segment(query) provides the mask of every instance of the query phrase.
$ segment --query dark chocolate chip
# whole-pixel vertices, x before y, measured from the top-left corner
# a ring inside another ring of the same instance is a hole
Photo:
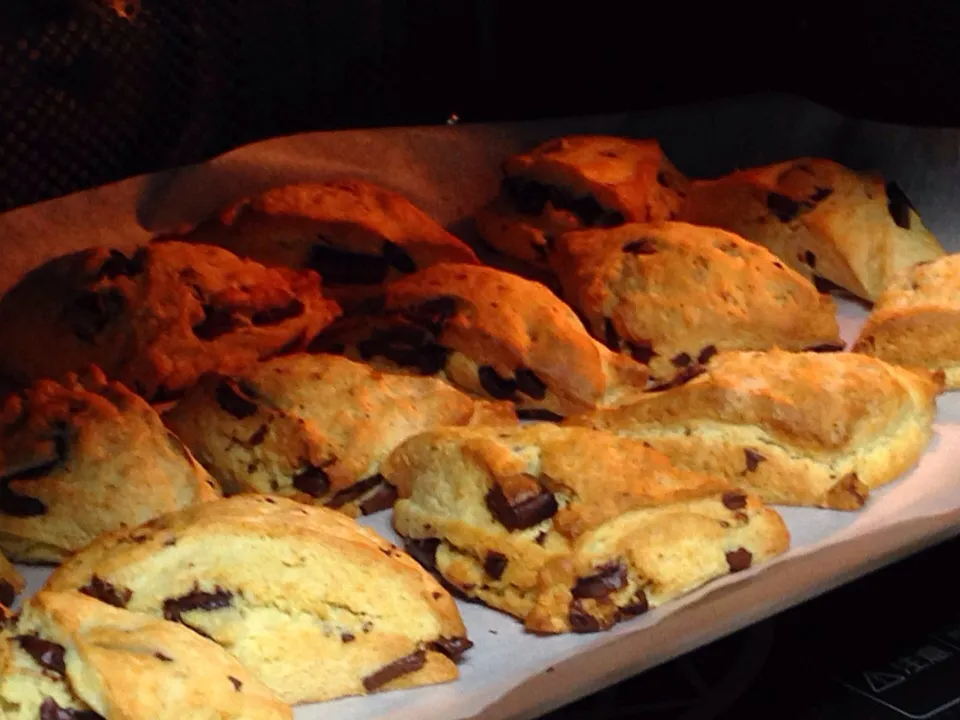
[[[604,326],[605,344],[612,350],[618,351],[621,346],[621,339],[612,321],[609,317],[604,317]]]
[[[79,294],[74,301],[74,305],[77,312],[72,316],[72,324],[74,331],[78,338],[86,342],[91,342],[112,322],[122,315],[126,307],[126,298],[118,289],[112,288],[96,292],[86,291]]]
[[[146,257],[145,248],[140,248],[131,259],[117,249],[111,249],[107,260],[102,264],[98,273],[98,279],[114,279],[121,276],[131,277],[143,272]]]
[[[631,357],[638,362],[648,365],[657,354],[653,349],[651,341],[643,339],[629,341],[625,344]]]
[[[740,510],[746,507],[747,503],[747,497],[745,493],[739,490],[734,490],[723,493],[722,502],[727,509],[734,510]]]
[[[163,615],[166,620],[178,622],[182,622],[182,614],[187,612],[200,610],[211,611],[222,609],[231,606],[233,599],[233,593],[217,585],[212,593],[200,590],[199,585],[195,584],[193,589],[185,595],[175,598],[169,598],[163,601]]]
[[[383,480],[373,493],[363,500],[359,505],[360,510],[363,515],[369,515],[392,508],[398,497],[397,489],[392,485]]]
[[[416,272],[417,270],[416,264],[407,252],[397,244],[387,240],[384,244],[382,250],[383,255],[389,264],[401,273],[408,274]]]
[[[495,551],[487,551],[483,565],[486,573],[492,580],[500,580],[504,573],[508,564],[507,557],[502,553]]]
[[[888,200],[888,210],[891,217],[896,225],[904,229],[910,229],[910,210],[915,210],[915,208],[903,190],[894,182],[888,182],[886,185],[886,192]]]
[[[79,589],[79,592],[118,608],[125,608],[128,604],[132,596],[132,591],[127,588],[118,587],[104,580],[95,574],[92,577],[89,583]]]
[[[689,366],[693,360],[689,354],[684,352],[685,353],[680,353],[672,358],[671,362],[675,367],[682,368]]]
[[[248,446],[254,447],[262,444],[265,439],[268,432],[268,427],[266,424],[262,424],[250,437],[247,442]]]
[[[649,601],[644,591],[640,588],[636,593],[629,604],[620,608],[620,615],[627,617],[634,617],[646,613],[649,609]]]
[[[499,400],[507,400],[514,399],[517,389],[517,385],[515,381],[511,379],[501,377],[494,368],[488,365],[483,365],[478,370],[478,378],[481,386],[486,393],[492,397]]]
[[[423,649],[390,663],[362,680],[363,685],[367,692],[372,692],[392,681],[419,670],[424,667],[426,660],[426,653]]]
[[[524,408],[516,410],[517,418],[521,420],[536,421],[561,422],[565,419],[564,416],[543,408]]]
[[[154,657],[162,662],[168,663],[173,662],[173,658],[159,651],[154,653]]]
[[[436,551],[440,544],[440,540],[436,538],[425,538],[423,539],[405,539],[404,546],[407,553],[424,567],[430,570],[436,570]]]
[[[330,485],[329,476],[323,468],[311,465],[309,465],[292,478],[292,484],[294,488],[314,498],[319,498],[324,496],[329,491]]]
[[[457,663],[464,653],[468,650],[473,647],[474,643],[465,637],[456,637],[450,638],[443,637],[428,644],[431,649],[441,653]]]
[[[458,302],[456,298],[451,296],[440,296],[406,308],[401,312],[407,320],[427,330],[436,337],[440,336],[447,321],[457,313],[458,307]]]
[[[642,238],[627,243],[622,248],[622,252],[637,255],[646,255],[655,254],[658,250],[654,240],[649,238]]]
[[[745,456],[746,470],[748,472],[755,472],[760,463],[766,459],[762,454],[750,448],[746,448],[744,451]]]
[[[589,633],[601,631],[601,625],[599,621],[588,612],[579,600],[574,600],[570,603],[568,618],[569,623],[573,632],[578,633]]]
[[[257,412],[258,407],[254,399],[257,395],[248,386],[230,379],[222,379],[218,384],[215,391],[215,398],[218,404],[223,410],[239,420],[245,419]]]
[[[254,313],[251,318],[251,322],[256,326],[267,326],[279,324],[287,320],[303,315],[305,308],[304,304],[298,299],[293,299],[286,304],[282,306],[260,310]]]
[[[804,251],[803,260],[809,267],[814,268],[816,267],[816,256],[811,250]]]
[[[648,388],[648,392],[660,392],[676,388],[685,384],[706,372],[705,368],[698,364],[693,364],[684,368],[677,373],[674,378],[669,381]]]
[[[237,678],[233,676],[228,676],[228,680],[232,683],[236,691],[240,691],[242,687],[243,683]]]
[[[387,259],[379,256],[352,252],[317,243],[312,245],[305,266],[319,273],[325,282],[332,285],[376,285],[385,281],[389,275],[390,265]]]
[[[205,303],[202,307],[204,319],[192,328],[195,336],[202,340],[213,340],[229,333],[242,326],[242,321],[228,308],[221,308]]]
[[[697,363],[701,365],[705,365],[716,355],[718,351],[715,345],[708,345],[702,349],[697,359]]]
[[[582,599],[587,598],[599,599],[607,597],[612,593],[623,588],[627,585],[627,569],[620,561],[613,561],[596,568],[593,574],[578,579],[572,590],[573,597]]]
[[[79,710],[60,707],[52,697],[46,697],[43,701],[40,707],[40,720],[105,720],[105,718],[94,711],[90,710]]]
[[[822,187],[816,187],[814,193],[809,198],[808,202],[814,205],[821,202],[832,195],[834,191],[832,188]]]
[[[543,546],[545,543],[548,535],[546,531],[542,531],[536,536],[535,541],[538,545]]]
[[[15,517],[34,517],[44,515],[46,511],[46,505],[41,501],[35,498],[17,493],[10,489],[5,478],[0,485],[0,513]]]
[[[0,579],[0,604],[8,608],[12,606],[16,597],[16,591],[13,585],[8,581],[4,579]]]
[[[326,506],[333,509],[337,509],[361,497],[375,487],[382,484],[386,484],[384,477],[378,473],[361,480],[335,494],[332,498],[325,503]]]
[[[805,349],[810,352],[819,352],[823,353],[836,352],[842,352],[845,348],[845,342],[840,342],[838,343],[826,343],[809,347]]]
[[[801,209],[801,205],[788,196],[775,192],[770,192],[767,196],[767,208],[782,222],[789,222],[795,218],[799,213]]]
[[[737,550],[731,551],[726,553],[726,560],[731,573],[736,573],[748,569],[752,563],[752,554],[744,548],[738,548]]]
[[[35,635],[18,635],[15,639],[23,650],[27,653],[41,666],[63,676],[65,672],[65,648],[59,644],[42,639]]]
[[[521,178],[511,177],[505,177],[501,182],[501,193],[508,198],[519,212],[530,215],[538,215],[542,213],[550,195],[547,185],[534,181],[527,181]]]
[[[342,632],[341,635],[341,640],[344,644],[349,643],[356,641],[356,637],[353,633],[349,632]]]
[[[485,502],[492,515],[507,529],[513,531],[531,527],[555,515],[559,508],[555,496],[547,490],[537,484],[538,492],[525,492],[508,499],[500,485],[496,484],[486,495]]]
[[[515,383],[518,390],[529,397],[535,400],[541,400],[546,396],[547,386],[533,370],[524,367],[515,371]]]

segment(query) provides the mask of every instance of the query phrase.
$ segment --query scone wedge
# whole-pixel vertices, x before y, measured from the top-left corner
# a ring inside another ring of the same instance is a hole
[[[926,371],[913,371],[854,353],[793,353],[777,350],[766,352],[732,352],[718,354],[687,383],[659,392],[652,392],[630,404],[569,419],[569,425],[595,428],[638,438],[666,454],[680,466],[725,477],[770,503],[852,510],[862,508],[871,490],[899,477],[916,463],[932,439],[936,397],[942,389],[942,377]]]
[[[450,681],[459,677],[455,659],[471,645],[452,597],[408,555],[340,513],[278,497],[246,494],[164,516],[140,527],[102,536],[51,574],[45,589],[52,591],[80,590],[111,604],[177,622],[217,642],[285,701],[293,704]]]
[[[476,424],[517,424],[513,403],[472,398],[439,378],[380,370],[341,356],[322,354],[297,354],[269,360],[235,377],[207,376],[163,419],[229,493],[249,491],[288,496],[300,501],[321,504],[352,515],[373,513],[391,507],[396,495],[379,473],[379,463],[406,438],[434,426]]]
[[[786,551],[790,537],[780,515],[724,480],[680,469],[640,441],[593,430],[538,423],[519,428],[447,428],[416,435],[393,452],[382,469],[401,495],[394,508],[394,528],[407,540],[410,552],[457,590],[520,619],[528,630],[536,633],[591,632],[607,629],[617,622],[647,611],[721,576],[746,569]]]
[[[107,718],[114,720],[289,720],[294,716],[291,709],[220,646],[178,624],[113,607],[78,592],[53,593],[42,592],[30,599],[8,634],[20,663],[13,676],[0,686],[0,699],[6,695],[4,685],[29,684],[33,672],[63,679],[72,697],[57,715],[58,697],[51,695],[42,699],[32,718]],[[43,684],[35,681],[33,690],[37,699],[44,693]],[[88,708],[87,715],[65,712],[78,706]],[[26,718],[27,706],[18,710]]]
[[[562,286],[565,299],[579,311],[592,334],[613,349],[624,352],[648,366],[657,382],[665,383],[703,363],[720,350],[765,350],[770,348],[842,350],[834,301],[764,248],[723,230],[669,221],[658,225],[640,224],[568,233],[559,237],[550,260]]]
[[[917,264],[898,275],[878,298],[855,343],[854,350],[895,364],[925,368],[944,372],[946,388],[960,389],[960,255],[952,254],[934,260]]]

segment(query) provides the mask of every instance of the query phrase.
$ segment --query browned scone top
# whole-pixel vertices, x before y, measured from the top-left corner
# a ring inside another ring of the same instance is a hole
[[[248,257],[269,266],[308,268],[320,273],[326,286],[335,291],[360,286],[375,286],[387,280],[441,262],[477,263],[478,259],[470,247],[442,227],[403,195],[358,178],[340,178],[322,182],[307,182],[272,188],[258,195],[242,199],[201,225],[185,237],[187,241],[218,245],[244,257]]]
[[[647,394],[634,403],[569,419],[568,424],[596,428],[639,438],[665,453],[679,466],[725,476],[761,496],[767,502],[856,509],[863,505],[870,489],[896,479],[916,462],[932,438],[936,397],[942,388],[942,377],[931,372],[909,370],[858,354],[844,353],[793,353],[777,350],[766,352],[728,352],[717,355],[686,384]]]
[[[118,382],[108,382],[98,369],[92,368],[82,376],[67,375],[62,383],[42,379],[29,389],[7,398],[0,413],[0,550],[19,562],[57,563],[102,533],[141,522],[177,509],[218,499],[222,493],[213,478],[203,469],[179,439],[166,429],[154,409]]]
[[[854,350],[892,363],[944,371],[946,387],[953,389],[960,388],[960,255],[950,254],[934,260],[919,263],[899,274],[878,298],[855,343]]]
[[[525,416],[562,416],[619,401],[645,384],[648,370],[637,362],[613,352],[591,338],[574,312],[541,284],[483,265],[440,264],[386,285],[383,296],[363,312],[345,316],[311,342],[310,350],[348,354],[352,357],[425,374],[442,373],[445,378],[469,392],[494,399],[514,401]]]
[[[572,232],[559,237],[550,260],[563,288],[564,298],[579,311],[592,334],[613,349],[624,352],[650,367],[652,376],[663,383],[723,350],[764,350],[776,346],[793,350],[816,348],[838,350],[843,348],[835,315],[835,302],[765,249],[723,230],[675,222],[656,224],[629,224],[614,228]]]
[[[805,277],[822,279],[867,300],[875,300],[899,271],[916,263],[941,256],[945,252],[935,237],[925,228],[914,206],[895,182],[886,183],[877,173],[858,173],[830,160],[819,158],[802,158],[732,173],[719,179],[694,181],[679,219],[692,223],[725,228],[765,246]]]
[[[684,201],[688,181],[671,163],[655,140],[589,135],[556,138],[506,160],[503,165],[503,179],[499,196],[476,215],[478,231],[492,247],[505,254],[537,264],[546,264],[553,239],[562,232],[593,227],[609,227],[628,222],[656,222],[674,218]]]
[[[22,382],[57,376],[94,364],[154,403],[174,398],[206,371],[232,372],[280,352],[297,350],[341,313],[337,303],[325,296],[316,272],[266,267],[217,247],[168,241],[152,243],[130,255],[115,249],[94,248],[54,259],[32,271],[0,301],[0,370]]]
[[[394,510],[394,528],[408,540],[410,552],[461,592],[520,618],[531,632],[599,631],[661,604],[721,575],[741,570],[786,550],[790,537],[779,515],[722,479],[680,469],[642,441],[587,429],[540,423],[517,428],[442,428],[412,437],[390,455],[381,470],[401,493]]]
[[[266,361],[235,377],[205,376],[164,419],[229,493],[245,491],[280,494],[305,502],[322,504],[351,515],[372,513],[391,507],[396,495],[379,473],[379,465],[394,447],[413,434],[437,426],[474,424],[517,424],[514,406],[507,401],[476,400],[441,379],[380,370],[338,355],[296,354]]]

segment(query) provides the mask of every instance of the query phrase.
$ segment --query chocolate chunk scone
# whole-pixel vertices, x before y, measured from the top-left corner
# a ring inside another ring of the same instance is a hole
[[[399,447],[383,465],[382,472],[401,492],[394,511],[394,528],[408,540],[410,552],[461,592],[521,619],[528,630],[543,633],[598,631],[664,603],[721,576],[744,570],[787,550],[790,536],[779,514],[721,479],[675,468],[666,458],[640,441],[591,430],[540,423],[520,428],[445,428],[415,436]]]
[[[32,686],[35,701],[45,694],[47,683],[62,678],[72,697],[65,707],[60,704],[66,697],[47,694],[38,705],[22,701],[16,717],[49,718],[100,718],[134,720],[281,720],[293,718],[292,710],[220,646],[177,623],[119,609],[79,592],[56,593],[42,592],[30,599],[8,634],[18,665],[12,678],[0,686],[0,699],[7,695],[5,686]],[[39,682],[35,677],[41,673],[51,679]]]
[[[163,419],[229,492],[248,491],[279,494],[341,510],[351,515],[371,513],[391,507],[396,493],[379,475],[379,465],[389,452],[409,436],[434,426],[480,423],[517,424],[512,403],[475,400],[440,379],[377,370],[341,356],[298,354],[270,360],[237,377],[213,376],[205,378]]]
[[[219,486],[161,421],[153,407],[118,383],[108,382],[101,372],[93,367],[82,377],[71,374],[61,383],[43,379],[29,389],[7,398],[0,415],[0,549],[16,562],[56,563],[88,543],[101,533],[129,525],[137,525],[164,513],[220,498]]]
[[[867,300],[875,300],[899,271],[921,261],[937,258],[945,252],[935,237],[926,229],[911,202],[898,186],[874,173],[857,173],[833,161],[816,158],[803,158],[738,172],[719,178],[694,182],[679,219],[692,223],[724,228],[767,247],[791,267],[809,278],[822,279]]]
[[[629,224],[617,228],[574,232],[559,237],[551,260],[568,302],[580,311],[594,337],[648,365],[656,382],[667,382],[705,362],[716,352],[726,350],[764,350],[777,346],[794,351],[812,348],[842,350],[833,300],[764,249],[726,231],[676,222],[658,224]]]
[[[843,510],[859,510],[872,490],[899,477],[918,460],[932,438],[936,397],[942,388],[942,378],[924,371],[915,372],[861,355],[848,353],[792,353],[776,350],[769,352],[728,352],[713,357],[701,373],[681,386],[649,394],[630,404],[569,419],[569,424],[605,430],[642,439],[671,458],[679,466],[726,477],[770,503],[815,506]]]
[[[23,591],[25,584],[24,579],[17,570],[4,555],[0,554],[0,606],[8,609],[12,607],[18,595]],[[2,608],[0,608],[0,620],[4,614]]]
[[[656,141],[602,136],[569,136],[551,140],[527,152],[513,156],[504,162],[500,195],[476,214],[477,228],[482,237],[495,249],[507,255],[536,264],[546,264],[555,237],[565,231],[595,227],[611,227],[627,222],[657,222],[674,218],[684,202],[688,182],[668,160]]]
[[[471,393],[516,403],[522,417],[555,418],[616,402],[643,388],[649,375],[644,365],[611,351],[591,338],[574,312],[541,284],[485,266],[440,264],[386,285],[382,299],[365,311],[347,315],[318,336],[310,345],[312,351],[338,353],[387,367],[397,367],[421,374],[442,374],[449,381]]]
[[[245,494],[164,516],[141,527],[104,535],[59,567],[48,579],[46,590],[79,590],[114,605],[177,622],[219,643],[285,701],[293,704],[450,681],[458,677],[456,661],[471,645],[454,601],[440,584],[407,555],[343,514],[279,497]]]
[[[206,371],[232,372],[272,355],[299,348],[339,314],[339,305],[323,295],[319,278],[314,272],[266,268],[252,261],[241,259],[220,248],[171,241],[154,243],[129,255],[114,249],[96,248],[53,259],[31,272],[0,301],[0,371],[26,384],[42,377],[58,377],[94,363],[110,377],[121,381],[149,400],[157,403],[174,398]]]
[[[952,254],[927,262],[921,262],[899,274],[878,298],[855,343],[854,350],[895,364],[938,370],[944,372],[946,388],[960,389],[960,255]]]

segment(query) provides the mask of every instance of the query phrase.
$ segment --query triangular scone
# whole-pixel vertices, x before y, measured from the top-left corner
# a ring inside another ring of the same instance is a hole
[[[109,603],[177,622],[218,642],[286,702],[293,704],[450,681],[459,677],[455,660],[470,646],[456,604],[442,586],[405,553],[340,513],[279,497],[245,494],[168,515],[143,526],[102,536],[55,570],[44,589],[53,591],[80,590]]]
[[[12,607],[18,595],[23,591],[25,584],[24,579],[13,565],[0,553],[0,605],[8,609]],[[1,607],[0,609],[0,617],[3,613]]]
[[[163,424],[155,409],[117,382],[109,382],[97,368],[91,368],[81,377],[71,374],[61,383],[43,379],[23,392],[8,397],[0,414],[0,549],[16,562],[56,563],[93,540],[97,535],[128,525],[136,525],[167,512],[220,498],[220,488],[180,441]]]
[[[614,352],[592,339],[574,312],[543,285],[494,268],[472,265],[440,264],[384,286],[384,296],[364,312],[348,315],[319,335],[309,347],[318,352],[345,353],[354,358],[423,374],[439,374],[468,392],[499,400],[514,401],[523,417],[558,417],[617,402],[645,385],[649,373],[643,365]]]
[[[229,493],[243,491],[279,494],[337,509],[350,515],[367,514],[391,507],[396,494],[379,474],[379,463],[407,437],[436,426],[476,424],[517,424],[512,403],[476,400],[439,378],[384,371],[340,356],[299,354],[269,360],[236,377],[207,376],[163,419]]]
[[[615,228],[569,233],[558,238],[551,261],[563,288],[564,298],[579,310],[592,333],[614,350],[621,350],[650,367],[652,375],[660,382],[668,381],[722,350],[764,350],[777,346],[795,350],[815,348],[837,350],[842,348],[833,300],[786,266],[767,250],[724,230],[668,221],[659,225],[631,224]]]
[[[657,141],[650,139],[631,139],[607,136],[567,136],[548,141],[527,152],[510,157],[503,164],[503,179],[499,196],[476,214],[478,232],[495,249],[506,255],[545,266],[554,237],[566,231],[595,227],[611,227],[627,222],[657,222],[675,217],[684,200],[687,181],[665,156]]]
[[[77,592],[55,593],[41,592],[29,600],[15,624],[11,641],[48,672],[65,678],[72,695],[105,719],[118,720],[281,720],[293,718],[293,710],[217,644],[178,624],[119,609]],[[33,717],[48,718],[44,713]]]
[[[715,356],[701,373],[681,386],[649,394],[631,404],[570,419],[570,425],[587,426],[641,439],[669,456],[677,465],[726,477],[770,503],[854,510],[863,506],[870,490],[898,478],[918,460],[932,438],[936,396],[941,390],[941,380],[930,373],[912,371],[853,353],[792,353],[776,350],[769,352],[729,352]]]
[[[899,365],[921,367],[944,372],[946,387],[953,389],[960,388],[960,255],[952,254],[927,262],[919,263],[898,275],[877,300],[860,333],[853,350]]]
[[[540,423],[520,428],[447,428],[416,435],[391,454],[381,471],[401,492],[394,510],[394,528],[408,540],[410,552],[461,592],[521,619],[529,631],[543,633],[598,631],[648,610],[722,575],[743,570],[787,550],[790,535],[778,514],[723,480],[675,468],[667,459],[640,441],[591,430]]]
[[[821,278],[864,299],[874,300],[899,271],[918,262],[942,256],[944,249],[925,226],[906,195],[894,182],[887,183],[876,173],[857,173],[833,161],[816,158],[802,158],[768,166],[738,171],[718,179],[693,182],[679,219],[692,223],[725,228],[767,247],[793,268],[810,278]]]

